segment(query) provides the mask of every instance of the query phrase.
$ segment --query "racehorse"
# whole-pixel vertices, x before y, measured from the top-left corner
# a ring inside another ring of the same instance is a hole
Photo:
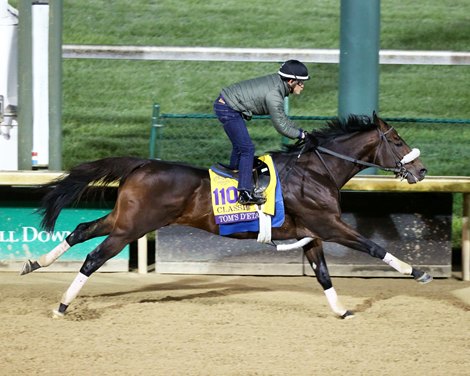
[[[398,259],[381,246],[365,238],[341,219],[340,198],[340,188],[359,171],[372,166],[395,173],[396,177],[407,180],[410,185],[425,179],[426,169],[419,158],[419,150],[410,148],[394,129],[374,113],[373,117],[363,116],[350,116],[347,120],[333,119],[322,128],[309,133],[305,141],[291,146],[286,150],[271,153],[281,183],[285,210],[285,220],[281,227],[272,229],[272,240],[297,239],[314,271],[317,279],[323,289],[332,311],[341,318],[351,318],[354,314],[342,305],[332,284],[323,252],[322,241],[334,242],[380,259],[402,274],[411,276],[420,283],[427,283],[433,279],[430,275]],[[93,221],[79,224],[62,243],[36,261],[27,260],[20,274],[25,274],[51,264],[72,246],[98,236],[107,236],[104,241],[88,254],[78,274],[63,296],[58,309],[53,311],[56,317],[62,317],[89,277],[108,260],[119,253],[125,246],[152,231],[171,224],[186,225],[218,234],[211,203],[211,190],[208,170],[180,163],[130,157],[111,157],[81,164],[73,168],[69,173],[46,185],[49,190],[41,201],[42,225],[45,230],[52,231],[61,210],[65,207],[80,200],[85,192],[93,186],[107,186],[115,182],[119,183],[115,206],[109,214]],[[258,235],[253,232],[232,234],[234,238],[254,238]]]

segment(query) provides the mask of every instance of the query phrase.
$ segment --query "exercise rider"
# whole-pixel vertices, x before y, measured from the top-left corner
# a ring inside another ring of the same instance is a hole
[[[214,110],[232,144],[232,150],[229,167],[234,170],[239,170],[238,193],[238,202],[243,205],[254,204],[259,205],[265,203],[265,198],[256,194],[253,189],[252,172],[255,147],[248,132],[245,120],[250,120],[253,115],[269,115],[276,130],[281,134],[292,139],[305,139],[305,132],[286,116],[284,109],[284,98],[292,94],[300,94],[304,88],[304,81],[310,79],[307,67],[298,60],[289,60],[282,64],[277,73],[251,79],[236,83],[224,88],[214,103]]]

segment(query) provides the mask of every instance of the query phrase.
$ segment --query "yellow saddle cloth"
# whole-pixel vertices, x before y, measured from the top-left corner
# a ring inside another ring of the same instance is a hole
[[[237,188],[238,182],[233,178],[222,176],[210,168],[209,170],[211,186],[212,205],[216,223],[219,224],[224,224],[257,220],[258,218],[258,210],[257,205],[242,205],[237,202],[238,198],[238,193]],[[266,199],[265,204],[261,205],[261,211],[266,214],[273,216],[275,212],[276,197],[275,197],[277,181],[275,168],[272,159],[270,155],[265,155],[257,158],[267,164],[270,174],[270,181],[264,192]]]

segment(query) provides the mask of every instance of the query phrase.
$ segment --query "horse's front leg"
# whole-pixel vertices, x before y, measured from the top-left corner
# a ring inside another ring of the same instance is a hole
[[[344,319],[348,319],[354,317],[353,313],[345,308],[338,298],[336,291],[332,284],[324,255],[322,243],[320,239],[315,239],[303,247],[305,255],[315,273],[315,277],[322,287],[329,304],[333,312],[340,317]]]
[[[416,268],[405,262],[399,259],[392,254],[388,252],[377,244],[365,238],[361,238],[362,242],[366,245],[367,251],[371,256],[380,258],[384,262],[393,268],[400,273],[404,275],[411,275],[418,283],[424,284],[432,281],[433,277],[429,274],[421,270]]]
[[[23,265],[20,275],[24,275],[43,267],[48,267],[67,251],[70,248],[75,245],[83,242],[95,237],[106,235],[110,232],[107,227],[103,225],[105,217],[104,217],[97,220],[80,224],[75,228],[73,232],[68,235],[64,241],[63,241],[52,250],[47,253],[40,256],[38,260],[27,260]]]
[[[409,264],[399,259],[377,244],[361,235],[337,217],[334,222],[321,238],[325,241],[334,242],[353,249],[365,252],[372,256],[380,259],[400,273],[404,275],[411,275],[418,282],[423,284],[432,281],[432,276],[425,272],[412,266]]]

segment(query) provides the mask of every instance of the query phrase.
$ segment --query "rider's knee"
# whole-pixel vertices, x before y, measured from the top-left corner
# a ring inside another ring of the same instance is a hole
[[[249,155],[254,155],[255,151],[255,147],[253,143],[251,143],[253,142],[244,144],[240,147],[240,151],[242,154]]]

